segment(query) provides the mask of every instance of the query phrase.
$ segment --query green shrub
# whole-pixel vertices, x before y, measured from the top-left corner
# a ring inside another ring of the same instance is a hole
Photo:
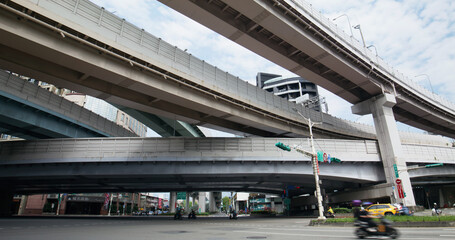
[[[448,221],[455,221],[455,216],[391,216],[386,218],[392,220],[390,221],[399,222],[429,222]]]
[[[207,212],[202,212],[200,213],[196,213],[196,215],[207,216],[211,214]]]
[[[427,222],[448,221],[455,221],[455,216],[391,216],[385,218],[389,219],[394,222]],[[347,222],[354,222],[356,218],[329,218],[324,222],[328,223]],[[313,221],[318,222],[318,220],[311,220]]]
[[[352,213],[352,209],[344,208],[333,208],[333,211],[336,213]]]
[[[275,214],[277,213],[272,211],[266,210],[253,210],[255,211],[251,211],[250,214]]]

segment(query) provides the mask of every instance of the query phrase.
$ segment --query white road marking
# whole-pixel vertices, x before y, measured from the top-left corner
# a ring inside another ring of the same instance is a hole
[[[235,231],[233,232],[242,233],[250,233],[257,234],[274,235],[280,235],[297,236],[315,237],[320,237],[337,238],[343,238],[352,239],[352,236],[340,236],[322,235],[304,234],[300,234],[294,233],[296,234],[286,233],[282,233],[268,232],[264,232],[246,231]]]
[[[293,229],[287,228],[289,229],[281,228],[260,228],[258,229],[271,230],[279,230],[288,231],[286,230],[293,231],[320,231],[325,232],[329,230],[327,229],[322,229],[304,228],[297,228]],[[353,230],[351,229],[346,229],[336,228],[336,231],[339,232],[353,232]]]

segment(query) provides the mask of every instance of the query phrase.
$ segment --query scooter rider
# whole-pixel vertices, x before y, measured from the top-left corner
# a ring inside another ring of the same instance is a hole
[[[330,207],[329,206],[328,212],[329,216],[334,216],[334,212],[332,208]]]
[[[375,227],[378,225],[374,222],[373,218],[379,218],[372,215],[362,207],[359,213],[359,215],[358,220],[363,222],[367,222],[368,223],[368,227]]]

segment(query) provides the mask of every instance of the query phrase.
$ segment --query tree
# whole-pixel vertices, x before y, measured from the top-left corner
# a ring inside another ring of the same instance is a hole
[[[230,200],[229,197],[226,196],[222,198],[223,207],[223,211],[226,211],[228,208]]]

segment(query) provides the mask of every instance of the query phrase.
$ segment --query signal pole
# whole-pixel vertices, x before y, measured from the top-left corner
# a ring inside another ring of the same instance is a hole
[[[310,118],[305,118],[301,113],[297,111],[297,113],[301,116],[306,120],[307,120],[310,133],[310,141],[312,152],[312,157],[311,155],[312,160],[313,172],[315,178],[316,194],[318,204],[318,208],[319,214],[318,220],[324,220],[326,219],[323,213],[322,199],[320,187],[319,182],[319,175],[317,171],[317,160],[316,153],[314,145],[312,129],[312,126],[317,123],[312,122]]]
[[[307,121],[310,133],[311,152],[306,151],[302,149],[295,147],[294,148],[298,151],[306,155],[311,157],[313,172],[315,180],[316,192],[316,196],[318,204],[318,209],[319,215],[318,220],[324,220],[326,219],[323,213],[322,199],[320,187],[320,182],[318,173],[317,168],[317,157],[314,145],[312,127],[315,124],[322,124],[318,122],[312,122],[310,118],[307,118],[296,109],[292,109],[295,111],[303,118]],[[279,143],[281,144],[277,145],[276,146],[288,151],[290,151],[290,149],[288,150],[278,146],[283,144]]]

